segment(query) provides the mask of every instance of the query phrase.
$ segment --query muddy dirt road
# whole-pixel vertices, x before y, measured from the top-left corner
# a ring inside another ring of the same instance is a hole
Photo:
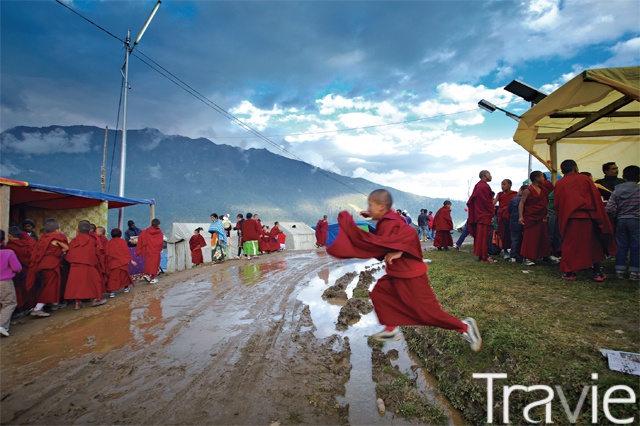
[[[120,293],[105,306],[75,311],[70,307],[54,312],[50,318],[36,319],[27,317],[11,327],[12,336],[0,341],[1,383],[1,424],[244,424],[409,424],[390,411],[381,416],[376,409],[376,389],[371,377],[371,348],[367,346],[366,336],[379,328],[375,315],[370,313],[344,331],[335,330],[341,305],[321,299],[324,290],[349,272],[360,272],[373,262],[339,262],[321,251],[272,254],[251,260],[231,260],[219,265],[200,266],[187,271],[161,275],[159,285],[139,282],[129,294]],[[405,344],[401,341],[385,346],[385,350],[396,349],[401,353],[395,364],[409,372],[414,362],[408,357]],[[456,421],[455,412],[448,417]]]

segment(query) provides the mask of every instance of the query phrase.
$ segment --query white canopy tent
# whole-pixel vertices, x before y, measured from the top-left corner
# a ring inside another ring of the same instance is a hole
[[[203,254],[203,259],[206,264],[212,261],[210,244],[211,240],[208,230],[211,222],[205,223],[173,223],[172,229],[167,241],[167,268],[168,272],[173,272],[192,268],[189,240],[194,233],[194,230],[199,227],[203,228],[201,234],[205,239],[207,246],[201,249]],[[286,250],[310,250],[315,248],[315,231],[305,223],[301,222],[279,222],[280,230],[286,235]],[[237,255],[238,240],[236,231],[232,231],[230,239],[231,241],[231,256]]]
[[[601,165],[611,161],[616,162],[620,169],[626,166],[637,164],[640,160],[640,66],[586,70],[556,90],[521,116],[518,127],[514,135],[514,141],[531,153],[551,171],[553,180],[560,164],[564,159],[572,159],[576,161],[581,171],[591,172],[594,177],[601,176]]]
[[[286,236],[286,250],[310,250],[315,248],[315,231],[308,225],[302,222],[280,222],[279,226],[281,230]]]

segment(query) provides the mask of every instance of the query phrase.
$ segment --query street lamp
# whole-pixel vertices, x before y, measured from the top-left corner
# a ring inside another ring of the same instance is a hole
[[[499,110],[503,112],[509,117],[519,122],[520,118],[521,117],[517,115],[498,107],[491,103],[483,99],[482,100],[478,102],[478,106],[483,109],[491,113],[495,111],[495,110]]]
[[[520,97],[526,101],[531,103],[531,107],[532,107],[539,102],[545,98],[548,95],[518,80],[514,80],[504,87],[504,91],[505,90]],[[527,177],[529,177],[531,173],[532,165],[532,155],[533,154],[529,153],[528,164],[528,173]]]
[[[123,71],[124,85],[123,108],[122,146],[120,169],[120,177],[119,196],[123,198],[125,189],[126,150],[126,143],[127,131],[126,127],[127,113],[127,97],[129,86],[128,79],[129,57],[135,47],[140,41],[146,30],[161,4],[161,0],[158,0],[152,11],[146,21],[135,40],[133,46],[131,46],[130,30],[128,30],[125,42],[125,47],[126,51],[125,56],[125,61],[123,66],[124,72]],[[119,208],[118,224],[118,228],[123,229],[123,207]]]

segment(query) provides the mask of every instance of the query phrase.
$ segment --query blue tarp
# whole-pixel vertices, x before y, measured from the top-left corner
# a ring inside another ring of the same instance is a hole
[[[50,209],[65,209],[86,207],[99,204],[103,201],[107,201],[109,209],[129,206],[139,204],[145,204],[150,205],[156,202],[151,199],[137,199],[121,197],[99,192],[74,189],[39,184],[35,183],[9,180],[10,179],[0,178],[0,184],[4,184],[10,186],[11,190],[10,199],[10,206],[16,205]]]
[[[328,224],[328,229],[327,246],[331,244],[334,241],[338,234],[338,222]],[[375,231],[375,226],[371,222],[362,220],[354,222],[362,229],[371,232]],[[315,226],[311,227],[315,230]]]

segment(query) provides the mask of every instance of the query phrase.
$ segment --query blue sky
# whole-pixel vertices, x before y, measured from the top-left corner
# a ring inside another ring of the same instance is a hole
[[[640,4],[637,0],[431,1],[164,1],[134,53],[144,54],[215,103],[236,116],[296,158],[346,176],[363,178],[420,195],[465,199],[481,168],[493,172],[492,188],[497,192],[503,177],[519,183],[526,178],[528,154],[511,140],[517,123],[498,111],[490,114],[476,107],[482,98],[519,115],[530,106],[502,89],[515,78],[548,94],[585,69],[640,64]],[[121,42],[129,29],[135,38],[156,1],[63,1],[66,5],[117,37],[113,38],[54,1],[1,0],[0,125],[2,131],[15,126],[88,125],[116,127],[124,49]],[[167,79],[134,56],[130,62],[130,85],[127,121],[128,129],[157,128],[163,133],[208,138],[217,143],[267,149],[282,155],[288,154],[252,135]],[[12,164],[0,158],[5,177]]]

